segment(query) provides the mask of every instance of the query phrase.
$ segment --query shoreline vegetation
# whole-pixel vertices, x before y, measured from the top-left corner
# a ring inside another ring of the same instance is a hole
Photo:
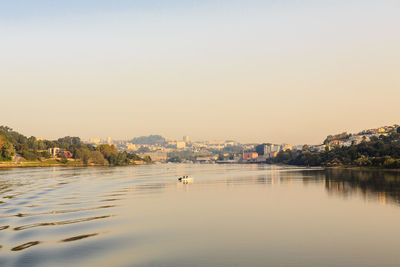
[[[96,147],[82,142],[79,137],[71,137],[67,136],[56,140],[52,140],[38,139],[32,136],[28,138],[6,126],[0,126],[0,168],[27,167],[73,166],[75,167],[96,166],[113,166],[136,165],[148,164],[152,163],[151,157],[146,156],[142,158],[135,154],[124,151],[120,153],[114,145],[104,144],[99,145]]]
[[[103,164],[99,164],[91,163],[85,164],[78,160],[77,161],[73,160],[68,160],[67,164],[60,161],[43,160],[45,161],[24,161],[18,162],[8,161],[4,161],[0,162],[0,169],[15,168],[41,167],[84,167],[117,166],[125,166],[138,165],[142,165],[151,164],[143,161],[137,161],[129,164],[117,165]]]
[[[371,169],[400,169],[400,127],[386,135],[374,136],[368,141],[364,140],[358,144],[352,144],[349,146],[345,146],[335,145],[331,147],[325,146],[325,150],[321,151],[314,151],[305,145],[302,150],[292,150],[280,151],[275,158],[271,159],[268,163],[278,163],[291,165],[304,166],[338,167],[343,168],[355,168],[359,167]],[[329,137],[324,141],[324,145],[329,142]]]
[[[72,166],[76,167],[93,166],[117,166],[150,164],[153,160],[148,156],[140,157],[136,154],[123,151],[118,151],[115,145],[103,144],[96,146],[89,144],[83,143],[79,137],[72,137],[68,136],[54,140],[38,139],[32,136],[28,138],[6,126],[0,126],[0,168],[29,167]],[[384,135],[378,135],[367,138],[363,137],[363,141],[345,146],[331,141],[349,136],[343,134],[327,137],[324,142],[325,149],[316,150],[312,146],[304,145],[302,149],[289,149],[279,151],[276,156],[259,163],[292,165],[297,166],[352,169],[357,168],[361,169],[400,170],[400,127],[392,129]],[[247,163],[242,160],[235,163]],[[175,162],[170,158],[167,162]]]
[[[376,171],[395,172],[400,172],[400,168],[389,168],[377,167],[369,166],[371,167],[362,166],[344,165],[340,166],[331,166],[329,167],[325,166],[321,166],[325,169],[330,170],[337,170],[362,171]]]

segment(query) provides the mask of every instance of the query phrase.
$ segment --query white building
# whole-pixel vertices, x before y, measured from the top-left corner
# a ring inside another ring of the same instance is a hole
[[[294,148],[290,145],[288,144],[282,144],[280,148],[282,151],[291,150]]]
[[[183,141],[186,143],[190,143],[190,139],[189,136],[183,136]]]
[[[268,154],[272,152],[278,152],[280,151],[280,147],[279,145],[271,144],[265,144],[264,149],[264,155]]]
[[[135,144],[131,143],[127,142],[129,143],[126,143],[126,146],[128,150],[136,151],[138,149]]]
[[[49,148],[48,150],[49,154],[53,157],[56,157],[59,152],[60,152],[60,148],[56,147],[52,148]]]
[[[186,145],[187,144],[183,141],[177,141],[176,144],[176,148],[179,149],[185,149]]]

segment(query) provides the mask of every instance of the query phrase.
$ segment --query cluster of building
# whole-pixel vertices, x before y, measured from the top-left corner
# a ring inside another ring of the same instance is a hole
[[[94,145],[105,144],[113,144],[113,140],[114,141],[111,137],[107,137],[106,139],[96,138],[91,138],[87,140],[86,139],[86,143],[89,143]]]
[[[58,148],[59,147],[55,147],[53,148],[49,148],[48,151],[51,157],[55,158],[59,158],[63,156],[65,156],[67,158],[72,158],[72,153],[70,151]]]
[[[94,145],[105,144],[114,144],[121,150],[125,150],[129,152],[137,153],[141,157],[150,156],[153,161],[158,162],[164,162],[168,161],[170,155],[176,153],[188,153],[192,155],[190,160],[185,159],[184,162],[197,163],[258,163],[265,162],[269,159],[277,156],[278,152],[282,150],[293,149],[292,145],[284,144],[273,144],[267,143],[259,145],[255,144],[241,144],[233,140],[213,141],[198,141],[192,142],[188,136],[183,136],[182,140],[170,140],[166,139],[164,143],[160,144],[136,144],[130,141],[119,141],[109,138],[105,139],[93,138],[85,141]],[[235,148],[234,152],[227,152],[231,148]]]
[[[370,141],[372,137],[378,137],[382,135],[385,136],[389,135],[392,132],[397,131],[399,125],[395,124],[396,125],[385,126],[377,128],[364,130],[358,133],[354,134],[349,134],[345,132],[334,136],[328,136],[328,137],[324,144],[309,147],[313,150],[322,151],[326,149],[330,149],[335,146],[341,146],[348,147],[352,145],[357,145],[364,141],[366,142]]]
[[[133,152],[142,151],[163,151],[182,150],[186,149],[189,144],[191,144],[189,136],[184,136],[182,140],[166,140],[166,142],[162,144],[136,144],[131,141],[123,140],[115,140],[108,136],[106,139],[94,138],[90,138],[84,142],[90,144],[95,145],[105,144],[116,145],[120,149],[129,151]]]
[[[332,136],[328,136],[323,144],[315,145],[310,145],[307,149],[318,152],[328,150],[336,146],[343,146],[348,147],[352,145],[357,145],[364,141],[366,142],[370,141],[372,137],[386,136],[395,131],[400,127],[396,123],[395,125],[385,126],[377,128],[364,130],[356,134],[350,134],[346,132]],[[279,145],[271,144],[262,144],[255,146],[254,150],[243,153],[241,161],[247,163],[260,163],[265,162],[272,158],[275,158],[280,151],[293,150],[300,150],[304,149],[303,146],[294,147],[290,145],[286,144]]]
[[[242,162],[249,163],[263,163],[270,159],[275,158],[280,151],[292,150],[293,148],[294,147],[288,144],[282,144],[278,145],[278,144],[265,143],[255,146],[255,151],[253,151],[243,152],[242,157]]]
[[[269,143],[257,144],[241,144],[232,140],[218,141],[198,141],[192,142],[188,136],[183,136],[182,140],[171,140],[165,139],[165,141],[158,143],[143,144],[133,143],[133,141],[115,140],[109,137],[105,139],[93,138],[85,141],[94,145],[105,144],[114,144],[120,150],[136,153],[141,157],[150,156],[153,161],[160,162],[165,162],[177,154],[185,155],[183,162],[206,163],[264,163],[277,156],[280,151],[295,150],[300,150],[304,149],[303,145],[298,146],[294,146],[287,144],[273,144]],[[327,137],[323,144],[313,145],[306,146],[308,150],[315,151],[323,151],[331,148],[335,146],[349,146],[358,144],[364,141],[368,141],[374,136],[387,135],[396,130],[399,126],[397,125],[391,125],[362,131],[356,134],[343,133],[336,135]]]
[[[232,140],[218,141],[198,141],[192,142],[189,136],[183,136],[182,140],[174,140],[166,139],[165,142],[150,144],[136,144],[131,141],[123,140],[114,140],[109,137],[105,139],[93,138],[86,140],[85,142],[96,146],[102,144],[111,144],[116,145],[119,150],[123,150],[137,154],[141,157],[150,156],[153,161],[164,162],[168,160],[168,155],[175,152],[182,153],[189,153],[196,154],[199,158],[199,162],[215,162],[218,158],[216,152],[228,147],[239,146],[240,144]]]

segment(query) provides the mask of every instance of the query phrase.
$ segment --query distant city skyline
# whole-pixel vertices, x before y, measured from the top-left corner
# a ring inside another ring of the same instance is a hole
[[[231,139],[244,143],[265,142],[299,144],[318,144],[329,134],[349,132],[399,123],[400,70],[400,1],[264,1],[258,0],[186,1],[182,0],[164,1],[159,0],[143,1],[92,1],[32,1],[22,0],[0,2],[0,83],[2,114],[0,124],[9,126],[24,134],[53,139],[65,136],[78,136],[85,139],[98,137],[120,139],[155,134],[177,139],[187,134],[193,140],[222,140]]]
[[[381,131],[386,132],[382,129],[392,129],[400,126],[398,125],[400,124],[394,123],[395,124],[381,125],[377,127],[372,127],[363,129],[359,129],[356,131],[346,131],[331,133],[326,134],[322,139],[314,143],[299,143],[279,142],[275,142],[271,140],[267,140],[255,141],[251,142],[232,139],[227,138],[215,139],[198,139],[194,140],[189,136],[185,135],[180,138],[175,138],[158,134],[153,134],[137,136],[133,136],[125,138],[114,138],[110,136],[102,137],[97,136],[85,138],[76,134],[75,137],[79,137],[82,141],[97,144],[106,143],[110,144],[121,141],[125,143],[129,143],[134,144],[133,139],[140,137],[146,137],[154,135],[161,136],[164,138],[167,143],[171,142],[196,143],[202,143],[209,142],[210,144],[225,143],[225,145],[230,142],[237,142],[241,144],[263,144],[267,143],[281,145],[288,145],[301,146],[306,144],[309,145],[318,145],[322,144],[326,137],[333,135],[347,133],[361,138],[363,136],[363,132],[368,131],[375,131],[377,134]],[[39,139],[55,140],[65,136],[59,136],[53,138],[31,135]],[[27,136],[32,136],[28,134],[27,134]]]

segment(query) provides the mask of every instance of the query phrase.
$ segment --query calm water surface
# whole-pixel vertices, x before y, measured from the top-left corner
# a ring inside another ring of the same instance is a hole
[[[396,172],[308,169],[266,165],[211,165],[166,164],[147,166],[103,168],[41,168],[0,170],[0,266],[351,266],[400,266],[400,174]],[[176,177],[182,175],[190,175],[195,178],[193,183],[185,184],[177,182]]]

